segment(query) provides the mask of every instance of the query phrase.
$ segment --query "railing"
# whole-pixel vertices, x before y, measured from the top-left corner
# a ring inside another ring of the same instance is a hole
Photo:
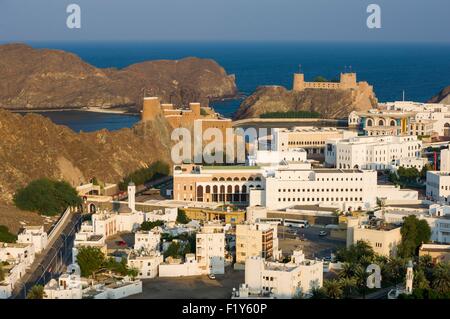
[[[52,228],[48,236],[48,242],[51,242],[55,235],[59,233],[60,228],[62,227],[69,217],[72,211],[72,207],[68,207],[62,215],[60,219],[58,221]]]

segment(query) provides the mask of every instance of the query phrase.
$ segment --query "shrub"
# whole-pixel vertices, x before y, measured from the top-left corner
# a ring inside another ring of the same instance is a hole
[[[141,185],[153,179],[160,177],[169,175],[170,171],[169,167],[165,162],[157,161],[146,168],[142,168],[135,171],[129,175],[124,178],[119,184],[119,190],[124,191],[127,189],[128,185],[131,181],[137,185]]]
[[[260,115],[260,118],[320,118],[321,114],[317,112],[313,111],[289,111],[285,112],[268,112]]]
[[[4,226],[5,225],[0,225],[0,242],[12,243],[16,241],[17,238],[18,237],[13,234],[10,233],[8,227]]]
[[[25,187],[18,190],[13,197],[13,201],[18,208],[23,210],[36,211],[43,215],[53,216],[54,215],[60,214],[69,206],[76,206],[81,205],[82,201],[77,192],[70,184],[64,181],[56,181],[45,178],[34,180]]]

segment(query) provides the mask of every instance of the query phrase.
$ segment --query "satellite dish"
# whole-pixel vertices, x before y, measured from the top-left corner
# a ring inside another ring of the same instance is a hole
[[[81,276],[81,270],[79,265],[75,263],[72,263],[74,264],[70,264],[67,268],[67,272],[70,274],[72,274],[76,275]]]

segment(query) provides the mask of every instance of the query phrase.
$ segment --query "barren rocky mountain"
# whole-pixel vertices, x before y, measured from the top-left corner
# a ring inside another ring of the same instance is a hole
[[[237,92],[234,76],[226,73],[224,69],[214,61],[209,59],[187,58],[180,60],[167,60],[151,61],[135,64],[123,69],[110,68],[106,69],[97,68],[85,62],[74,54],[58,50],[38,49],[22,44],[0,45],[0,108],[15,109],[40,109],[63,108],[99,107],[106,108],[113,107],[134,106],[141,107],[144,90],[148,96],[159,96],[163,102],[171,102],[178,105],[186,104],[190,102],[199,102],[206,103],[210,100],[234,96]]]
[[[436,103],[449,104],[450,106],[450,86],[448,86],[443,89],[435,96],[431,98],[428,102],[431,103]]]
[[[377,100],[375,96],[371,91],[357,90],[308,89],[299,92],[289,90],[280,86],[261,86],[254,93],[243,101],[235,115],[235,119],[241,119],[254,117],[258,117],[262,114],[269,112],[302,111],[314,111],[320,113],[323,118],[342,118],[347,117],[350,112],[354,110],[367,110],[377,105]]]
[[[116,131],[103,130],[90,133],[76,133],[67,127],[57,125],[41,115],[33,114],[21,115],[0,109],[0,202],[10,202],[16,189],[25,185],[32,180],[42,177],[47,177],[66,180],[74,186],[87,181],[95,176],[100,180],[106,182],[118,182],[126,175],[157,160],[163,160],[170,164],[170,135],[167,123],[163,118],[151,122],[139,123],[131,129],[126,128]]]

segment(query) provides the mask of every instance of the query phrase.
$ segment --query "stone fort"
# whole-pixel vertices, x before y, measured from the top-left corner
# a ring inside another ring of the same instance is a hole
[[[303,73],[295,73],[294,76],[293,91],[302,91],[306,89],[325,89],[340,90],[357,89],[363,86],[368,86],[367,82],[357,82],[357,78],[356,73],[341,73],[339,82],[306,82]]]

